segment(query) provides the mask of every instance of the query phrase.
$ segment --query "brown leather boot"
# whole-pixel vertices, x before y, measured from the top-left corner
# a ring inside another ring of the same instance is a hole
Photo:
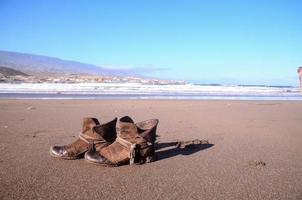
[[[116,136],[116,126],[117,118],[105,124],[100,124],[96,118],[83,118],[83,127],[78,139],[74,142],[70,144],[62,146],[51,146],[50,151],[51,156],[66,159],[75,159],[83,157],[84,153],[88,150],[90,144],[92,143],[99,149],[109,145],[115,140]]]
[[[85,154],[85,159],[89,162],[106,165],[119,165],[127,163],[131,164],[136,163],[142,163],[147,161],[151,161],[150,157],[153,157],[154,153],[154,145],[156,134],[156,128],[159,120],[149,120],[135,124],[130,117],[126,116],[119,120],[119,124],[117,128],[118,134],[115,142],[108,146],[99,150],[92,148]]]

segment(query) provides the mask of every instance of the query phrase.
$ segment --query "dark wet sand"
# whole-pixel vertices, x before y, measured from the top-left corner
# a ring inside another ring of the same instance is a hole
[[[302,102],[256,101],[218,101],[118,100],[113,101],[103,100],[0,100],[0,148],[1,152],[0,163],[0,199],[153,199],[302,199]],[[49,147],[54,144],[65,144],[75,140],[81,128],[82,117],[91,116],[99,117],[104,122],[124,115],[129,115],[137,121],[153,118],[158,118],[160,122],[158,129],[159,141],[157,153],[158,160],[150,164],[112,168],[108,168],[87,163],[84,159],[71,161],[52,158],[49,154]],[[189,151],[178,151],[170,143],[182,139],[187,140],[196,138],[208,140],[215,145],[209,148]]]

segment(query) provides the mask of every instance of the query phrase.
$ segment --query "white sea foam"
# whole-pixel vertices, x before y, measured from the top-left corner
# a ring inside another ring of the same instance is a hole
[[[199,97],[210,96],[219,98],[219,96],[232,96],[269,97],[273,96],[278,97],[295,97],[299,99],[301,98],[298,88],[288,87],[276,87],[254,86],[214,86],[190,84],[172,85],[157,85],[134,83],[77,83],[73,84],[61,83],[22,83],[18,84],[0,84],[0,94],[62,94],[101,95],[118,95],[141,96],[141,98],[147,98],[159,96],[168,97],[170,96],[177,97],[189,96],[194,99]]]

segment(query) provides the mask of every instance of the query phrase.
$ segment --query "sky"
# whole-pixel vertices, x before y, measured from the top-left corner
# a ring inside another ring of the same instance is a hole
[[[134,68],[145,75],[165,79],[184,80],[197,83],[244,84],[287,85],[298,85],[297,67],[302,65],[302,0],[228,0],[223,1],[213,0],[182,1],[174,0],[150,0],[146,1],[124,0],[89,1],[77,0],[46,0],[32,1],[0,0],[0,50],[4,50],[50,56],[113,68]]]

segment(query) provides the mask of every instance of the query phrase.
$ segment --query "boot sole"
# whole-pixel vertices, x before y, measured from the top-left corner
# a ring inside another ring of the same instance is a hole
[[[110,167],[114,167],[116,166],[104,163],[99,163],[95,162],[85,159],[85,161],[91,164],[98,165],[96,166]]]
[[[52,157],[57,158],[58,158],[66,160],[76,160],[77,159],[82,158],[85,152],[84,153],[77,155],[79,156],[73,157],[66,157],[58,156],[52,153],[52,152],[50,148],[49,152]]]
[[[100,163],[96,162],[86,159],[85,155],[84,157],[85,161],[91,164],[92,164],[105,167],[116,167],[117,165],[105,163]]]

